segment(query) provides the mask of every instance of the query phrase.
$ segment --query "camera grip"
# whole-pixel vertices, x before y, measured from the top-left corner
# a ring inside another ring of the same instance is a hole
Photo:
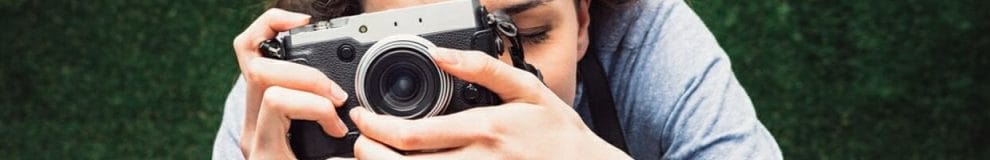
[[[324,159],[328,157],[353,157],[353,145],[359,135],[357,131],[352,129],[344,137],[340,138],[331,137],[325,133],[317,122],[305,120],[292,120],[287,137],[292,150],[298,159]],[[347,113],[346,111],[340,111],[344,109],[338,109],[338,112]]]

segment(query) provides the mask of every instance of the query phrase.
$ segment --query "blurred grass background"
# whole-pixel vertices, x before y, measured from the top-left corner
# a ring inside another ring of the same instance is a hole
[[[978,0],[939,1],[935,0],[873,1],[847,0],[788,0],[744,1],[690,0],[690,4],[708,25],[732,59],[735,72],[753,99],[760,118],[775,136],[786,157],[795,159],[990,159],[990,138],[986,137],[990,118],[988,77],[990,37],[986,30],[990,29],[990,1]],[[6,159],[158,159],[201,159],[209,157],[215,132],[219,124],[224,99],[238,72],[230,42],[262,9],[258,0],[221,1],[217,0],[126,1],[122,0],[68,1],[37,0],[0,0],[1,32],[0,87],[0,154]]]

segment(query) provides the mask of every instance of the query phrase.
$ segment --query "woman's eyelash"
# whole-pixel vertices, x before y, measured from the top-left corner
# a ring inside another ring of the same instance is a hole
[[[524,33],[520,34],[522,40],[524,44],[537,44],[541,43],[547,39],[548,38],[547,31],[540,31],[536,33]]]

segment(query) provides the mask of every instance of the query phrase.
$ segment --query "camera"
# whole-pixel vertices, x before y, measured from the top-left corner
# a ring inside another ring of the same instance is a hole
[[[360,134],[347,113],[352,108],[359,105],[376,113],[410,119],[414,119],[449,114],[480,106],[489,106],[502,103],[499,97],[485,88],[453,77],[441,71],[436,65],[429,52],[432,48],[441,47],[468,50],[478,50],[497,58],[505,48],[510,48],[514,65],[539,75],[536,69],[522,61],[522,49],[515,37],[515,26],[509,17],[502,12],[489,13],[475,0],[454,0],[431,4],[337,18],[313,23],[281,33],[279,37],[262,43],[260,49],[265,57],[289,61],[314,67],[334,81],[351,95],[342,107],[337,109],[338,115],[350,130],[343,138],[334,138],[325,134],[317,122],[304,120],[292,120],[287,138],[291,148],[298,159],[325,159],[331,157],[351,157],[354,142]],[[503,38],[508,38],[511,43],[504,44]]]

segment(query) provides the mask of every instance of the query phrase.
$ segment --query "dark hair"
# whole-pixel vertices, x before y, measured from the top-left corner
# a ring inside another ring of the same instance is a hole
[[[313,16],[311,22],[326,20],[338,17],[360,14],[363,10],[360,0],[269,0],[268,8],[278,8],[294,12],[307,14]],[[591,4],[592,8],[602,7],[613,10],[626,8],[638,0],[592,0]],[[576,7],[579,1],[580,0],[575,0]]]
[[[354,15],[359,14],[363,12],[362,6],[359,0],[268,0],[268,8],[280,8],[289,11],[307,14],[312,16],[311,21],[312,22],[327,20],[338,17]]]
[[[638,1],[639,0],[591,0],[590,6],[594,6],[590,8],[594,8],[598,6],[604,7],[608,9],[614,9],[612,10],[619,9],[623,9],[630,6],[631,5]]]

